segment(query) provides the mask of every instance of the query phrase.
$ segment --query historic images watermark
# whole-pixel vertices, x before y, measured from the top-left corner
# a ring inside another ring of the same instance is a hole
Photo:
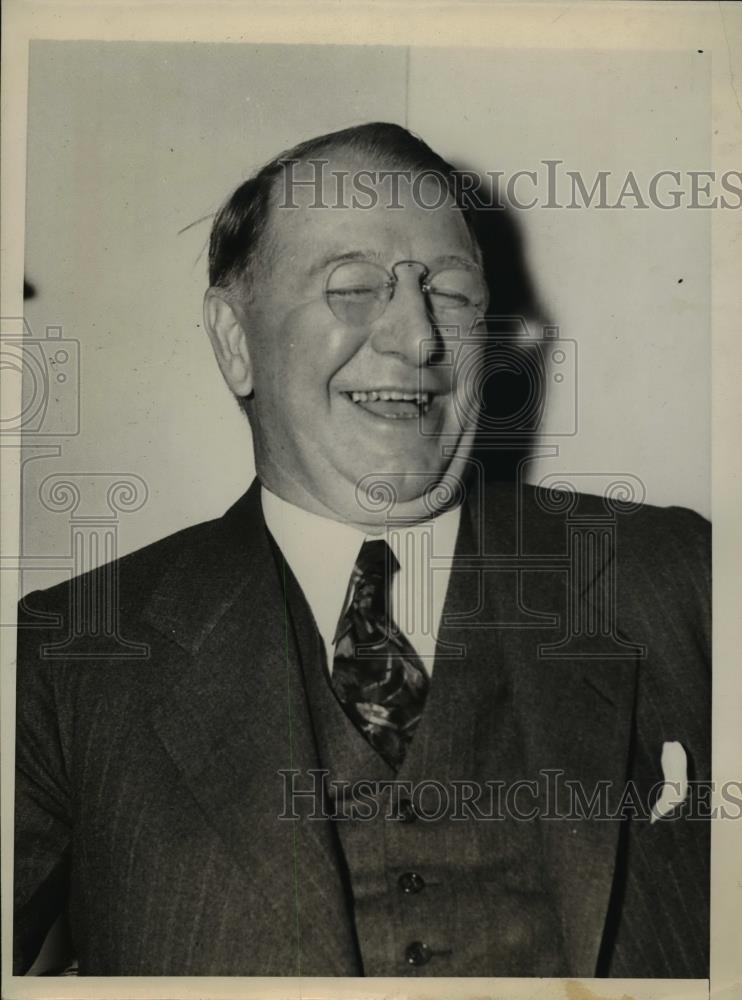
[[[700,821],[742,819],[742,780],[731,780],[718,786],[712,781],[658,781],[643,791],[636,782],[628,781],[617,787],[613,781],[601,780],[588,787],[583,781],[569,778],[563,769],[540,769],[536,777],[509,782],[496,779],[484,781],[454,780],[446,783],[431,779],[416,782],[400,779],[379,782],[370,780],[346,781],[330,779],[328,770],[323,768],[302,770],[291,768],[278,771],[282,784],[282,808],[278,818],[284,820],[323,820],[371,822],[382,820],[394,822],[425,821],[494,822],[512,819],[522,822],[541,820],[575,822],[588,820],[666,822],[681,818]],[[660,804],[666,801],[671,806],[665,810]]]
[[[8,377],[15,376],[22,379],[19,408],[4,407],[0,420],[0,434],[6,439],[17,434],[36,439],[61,438],[78,435],[80,428],[80,346],[78,339],[66,337],[61,326],[47,326],[43,336],[36,336],[25,319],[18,317],[0,319],[0,354],[3,369]]]
[[[404,200],[409,197],[419,207],[432,210],[442,208],[452,193],[465,207],[480,211],[504,210],[559,209],[573,210],[591,208],[610,210],[633,209],[739,209],[742,205],[742,170],[725,171],[664,169],[647,176],[638,176],[632,169],[622,173],[609,170],[598,170],[589,174],[579,169],[570,169],[562,159],[542,159],[535,167],[511,172],[457,170],[449,177],[433,169],[415,171],[408,169],[336,169],[327,158],[311,158],[305,161],[286,159],[277,204],[279,208],[298,208],[300,202],[309,208],[402,209]]]
[[[396,514],[400,481],[411,476],[390,470],[371,470],[356,483],[358,509],[385,516],[390,541],[405,544],[412,589],[431,596],[436,575],[452,570],[452,558],[437,554],[435,513],[484,495],[484,462],[515,447],[528,447],[538,432],[542,455],[547,442],[550,456],[559,455],[558,439],[576,434],[579,427],[579,345],[553,324],[532,331],[523,316],[478,315],[466,326],[433,323],[430,338],[421,339],[419,366],[421,392],[424,378],[434,368],[441,391],[451,399],[455,418],[446,432],[420,419],[418,434],[435,436],[444,454],[454,454],[465,437],[474,448],[460,473],[448,471],[432,483],[426,473],[419,473],[421,493],[432,520],[415,539],[404,538],[405,518]],[[497,620],[484,620],[473,606],[464,617],[468,629],[538,628],[554,630],[550,636],[542,632],[537,654],[543,659],[643,659],[647,648],[627,641],[618,627],[618,566],[625,520],[641,508],[646,496],[645,484],[631,472],[597,471],[573,473],[567,471],[543,476],[534,493],[535,504],[548,515],[563,515],[563,546],[542,552],[525,543],[528,533],[523,484],[518,480],[518,529],[513,546],[502,552],[484,551],[478,539],[478,550],[467,554],[467,572],[478,574],[480,594],[495,573],[511,589],[511,599],[498,606]],[[559,606],[533,610],[524,596],[524,584],[540,574],[559,575],[563,598]],[[486,399],[493,394],[491,386],[503,374],[518,376],[524,386],[519,406],[505,413],[489,412]],[[417,622],[394,617],[400,629],[433,635],[430,597],[426,607],[417,609]],[[442,644],[436,634],[438,655],[459,658],[467,653],[463,645]],[[548,431],[541,428],[546,404],[550,414]],[[394,595],[394,580],[388,580],[389,591]]]
[[[50,660],[97,658],[147,658],[148,646],[122,637],[119,618],[119,576],[120,532],[122,517],[141,511],[148,499],[148,486],[141,476],[128,471],[76,469],[50,472],[30,491],[26,473],[40,462],[50,462],[59,467],[67,440],[80,434],[85,417],[81,403],[81,342],[66,335],[61,325],[46,325],[43,335],[37,335],[24,317],[3,317],[0,321],[0,363],[6,378],[18,380],[15,406],[8,392],[0,419],[0,447],[18,452],[22,489],[26,498],[25,517],[31,512],[33,503],[42,511],[66,517],[67,552],[31,552],[24,548],[24,533],[20,532],[18,553],[2,553],[0,572],[17,574],[22,585],[42,571],[59,572],[74,581],[70,588],[69,607],[64,623],[54,621],[23,598],[20,628],[56,629],[55,641],[42,644],[41,655]],[[15,620],[0,623],[0,627],[14,627]],[[97,643],[94,653],[89,646],[91,638]]]

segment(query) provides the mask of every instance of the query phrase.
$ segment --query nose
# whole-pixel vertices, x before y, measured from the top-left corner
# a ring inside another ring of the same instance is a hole
[[[379,353],[396,355],[406,363],[416,367],[424,363],[424,341],[432,341],[433,330],[424,293],[421,288],[422,277],[426,271],[423,265],[414,261],[403,261],[394,266],[394,274],[397,280],[393,295],[384,312],[377,322],[371,339],[373,348]]]

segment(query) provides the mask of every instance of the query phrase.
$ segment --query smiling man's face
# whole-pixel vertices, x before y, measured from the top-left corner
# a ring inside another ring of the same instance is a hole
[[[452,200],[435,211],[415,202],[409,187],[400,190],[400,208],[388,208],[388,191],[378,188],[378,202],[372,209],[352,206],[312,208],[297,195],[294,208],[272,207],[269,223],[270,267],[260,268],[252,296],[235,304],[249,355],[253,396],[248,405],[258,474],[264,485],[288,501],[327,516],[371,526],[379,522],[372,499],[357,496],[357,486],[371,477],[389,482],[399,501],[394,514],[423,517],[428,510],[421,496],[438,484],[446,471],[459,475],[470,447],[472,425],[462,428],[461,407],[455,407],[449,360],[429,349],[435,335],[442,350],[449,334],[435,333],[420,285],[421,267],[397,267],[397,289],[382,314],[365,323],[350,323],[336,316],[324,296],[328,276],[341,260],[369,260],[389,270],[399,261],[417,261],[431,271],[452,258],[476,269],[478,256],[464,219]],[[420,199],[432,204],[438,199],[439,186],[432,180]],[[332,170],[359,170],[359,164],[340,160],[331,164]],[[328,189],[325,204],[333,205],[337,194]]]

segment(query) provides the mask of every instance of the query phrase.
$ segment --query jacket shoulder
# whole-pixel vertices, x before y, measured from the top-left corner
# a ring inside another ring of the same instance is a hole
[[[531,526],[530,537],[540,540],[542,552],[569,554],[570,538],[577,534],[584,536],[571,555],[581,554],[583,571],[587,565],[583,560],[592,558],[602,574],[610,566],[615,575],[618,609],[627,628],[635,632],[658,627],[660,622],[674,622],[678,632],[708,648],[711,616],[711,524],[704,516],[684,507],[632,503],[590,494],[578,493],[560,498],[536,487],[527,487],[522,494],[522,523]]]
[[[680,506],[660,506],[627,499],[578,492],[556,491],[526,484],[521,490],[523,518],[539,519],[561,527],[570,522],[576,523],[613,524],[626,538],[636,542],[651,540],[658,544],[670,542],[684,547],[697,546],[703,549],[708,547],[711,531],[710,522],[696,511]]]
[[[482,508],[485,522],[484,534],[489,551],[516,555],[535,566],[543,556],[556,567],[580,552],[595,563],[595,572],[610,565],[618,581],[622,607],[634,609],[640,617],[645,601],[650,600],[680,608],[689,620],[708,622],[710,615],[711,561],[711,526],[708,520],[694,511],[678,506],[663,507],[585,493],[544,489],[537,486],[493,483],[485,492]],[[581,572],[591,572],[585,564]]]
[[[120,609],[130,615],[135,614],[146,602],[165,570],[185,554],[197,561],[212,548],[220,532],[222,517],[187,527],[94,569],[42,590],[33,591],[22,598],[19,604],[19,627],[23,627],[37,613],[64,613],[75,597],[87,593],[109,593],[113,585],[115,588]]]

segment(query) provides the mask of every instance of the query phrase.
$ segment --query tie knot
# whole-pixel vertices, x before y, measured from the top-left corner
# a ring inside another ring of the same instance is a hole
[[[356,563],[357,569],[363,578],[374,575],[386,578],[388,572],[390,579],[399,568],[399,562],[385,539],[366,540],[361,547]]]
[[[356,561],[351,581],[352,602],[360,613],[373,615],[381,619],[386,617],[389,612],[392,579],[399,566],[397,559],[385,540],[375,539],[363,543]]]

